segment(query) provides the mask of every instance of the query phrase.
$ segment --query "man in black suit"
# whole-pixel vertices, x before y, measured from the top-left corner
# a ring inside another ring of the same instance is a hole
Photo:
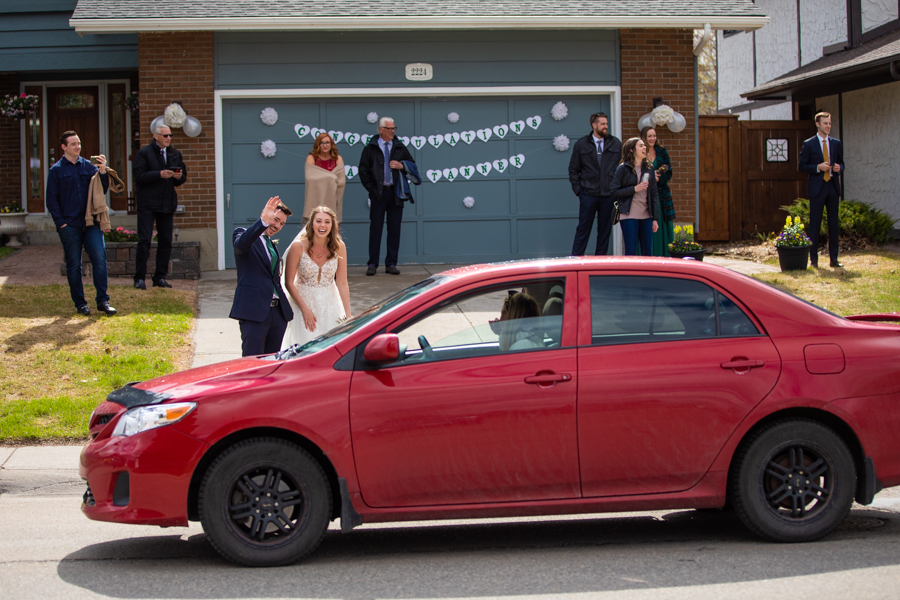
[[[277,196],[269,199],[257,221],[248,228],[236,228],[233,234],[233,243],[238,280],[230,317],[239,320],[242,342],[242,357],[279,352],[287,324],[294,316],[280,281],[281,259],[275,246],[269,238],[281,229],[292,212]]]
[[[608,116],[603,112],[592,114],[590,118],[592,133],[578,140],[574,145],[568,169],[570,183],[575,194],[580,200],[579,219],[573,244],[572,255],[577,256],[585,254],[595,215],[597,216],[598,228],[595,255],[607,255],[612,224],[612,214],[614,203],[610,188],[614,173],[621,159],[622,145],[620,140],[609,134]]]
[[[366,275],[371,276],[375,275],[379,260],[383,226],[387,220],[387,245],[385,261],[385,272],[396,275],[401,274],[397,267],[404,200],[397,195],[397,188],[407,168],[404,162],[415,163],[413,158],[405,145],[395,137],[396,126],[392,117],[381,117],[378,122],[378,136],[371,139],[363,149],[359,163],[359,174],[361,183],[368,192],[370,204],[369,256]]]
[[[841,193],[840,178],[844,170],[842,143],[829,135],[831,128],[831,115],[826,112],[820,112],[815,117],[818,134],[804,141],[799,158],[799,171],[809,174],[808,185],[808,192],[810,203],[810,229],[808,233],[811,241],[811,266],[818,268],[818,246],[823,210],[827,210],[828,244],[831,267],[843,267],[838,260],[839,228],[838,207]]]
[[[177,206],[177,194],[175,188],[184,184],[187,178],[187,170],[180,152],[170,145],[172,136],[171,129],[165,125],[159,125],[153,135],[154,140],[136,153],[133,163],[133,176],[135,181],[138,239],[134,280],[134,288],[145,290],[146,269],[151,246],[154,221],[156,222],[158,244],[155,271],[152,277],[153,286],[168,288],[172,287],[165,279],[167,275],[173,239],[174,217]]]

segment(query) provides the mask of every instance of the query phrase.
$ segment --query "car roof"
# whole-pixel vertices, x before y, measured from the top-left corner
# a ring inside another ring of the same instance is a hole
[[[456,267],[440,273],[440,275],[456,278],[489,273],[497,276],[514,275],[518,273],[533,273],[537,271],[584,270],[644,270],[653,271],[668,270],[681,273],[689,273],[708,276],[715,272],[719,275],[731,272],[724,268],[699,261],[658,257],[611,256],[571,256],[556,258],[544,258],[477,264]]]

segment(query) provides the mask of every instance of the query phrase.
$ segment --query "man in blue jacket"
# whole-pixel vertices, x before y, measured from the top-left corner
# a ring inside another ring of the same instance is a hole
[[[104,192],[108,190],[109,178],[106,172],[106,158],[102,155],[97,156],[97,167],[80,156],[81,142],[76,132],[70,130],[63,133],[60,140],[63,157],[50,168],[48,175],[46,202],[47,208],[53,219],[63,247],[70,295],[78,314],[89,316],[90,310],[85,299],[82,278],[82,247],[88,255],[92,266],[93,281],[96,291],[96,307],[108,316],[114,316],[118,311],[109,304],[108,285],[108,273],[104,234],[98,222],[86,227],[86,215],[90,182],[99,169]]]
[[[820,112],[815,116],[817,131],[816,135],[804,141],[799,158],[799,171],[809,174],[808,185],[808,192],[810,203],[810,227],[808,232],[812,245],[810,250],[812,268],[818,268],[818,245],[823,211],[827,211],[828,239],[830,266],[835,268],[844,266],[838,261],[839,227],[838,209],[841,192],[840,179],[844,170],[843,154],[841,141],[829,136],[831,128],[831,115],[826,112]]]
[[[279,351],[288,322],[293,318],[293,312],[280,282],[280,272],[283,267],[280,256],[270,237],[280,231],[292,211],[276,196],[269,199],[262,211],[260,219],[248,228],[235,228],[233,235],[233,243],[238,280],[230,317],[239,320],[242,343],[242,357],[273,353]]]

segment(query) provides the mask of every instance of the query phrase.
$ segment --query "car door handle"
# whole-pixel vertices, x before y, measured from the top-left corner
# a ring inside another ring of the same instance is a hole
[[[526,377],[524,381],[529,384],[535,384],[539,385],[554,384],[558,382],[563,382],[571,380],[572,376],[567,373],[545,373]]]
[[[725,369],[746,370],[763,367],[766,361],[762,360],[737,359],[735,360],[728,361],[721,363],[721,368]]]

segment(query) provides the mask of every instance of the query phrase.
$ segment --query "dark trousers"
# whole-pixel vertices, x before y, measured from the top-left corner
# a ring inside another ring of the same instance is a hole
[[[608,250],[612,225],[612,212],[615,200],[610,196],[592,196],[582,193],[579,197],[580,202],[579,219],[572,250],[572,256],[580,256],[585,254],[591,231],[595,214],[597,218],[598,229],[595,254],[603,256],[608,254]]]
[[[403,208],[402,202],[398,207],[394,186],[384,188],[379,199],[372,198],[370,212],[369,251],[368,266],[379,266],[379,260],[383,226],[386,215],[387,223],[387,246],[385,262],[386,267],[396,266],[398,259]]]
[[[811,255],[811,263],[816,266],[818,259],[818,247],[823,211],[827,211],[828,245],[830,260],[835,262],[838,257],[839,233],[839,221],[838,216],[839,196],[835,178],[823,185],[816,197],[810,199],[810,231],[808,232],[812,245],[810,249]]]
[[[146,279],[147,263],[151,246],[154,222],[156,223],[158,246],[156,256],[156,266],[152,281],[167,278],[173,238],[174,214],[142,210],[138,210],[137,224],[138,236],[138,244],[136,252],[135,281]]]
[[[251,356],[274,353],[280,350],[287,324],[280,306],[270,307],[266,318],[260,322],[241,319],[239,323],[242,341],[242,356]]]
[[[104,237],[99,224],[88,227],[81,227],[69,225],[57,229],[64,251],[68,284],[70,289],[70,296],[76,307],[86,306],[82,278],[82,247],[87,254],[92,266],[93,282],[96,289],[96,305],[109,301],[108,288],[108,271]]]
[[[636,256],[638,243],[640,241],[641,255],[646,256],[652,256],[652,239],[653,235],[652,228],[653,219],[648,218],[646,219],[621,219],[620,222],[623,237],[624,255],[629,256]]]

